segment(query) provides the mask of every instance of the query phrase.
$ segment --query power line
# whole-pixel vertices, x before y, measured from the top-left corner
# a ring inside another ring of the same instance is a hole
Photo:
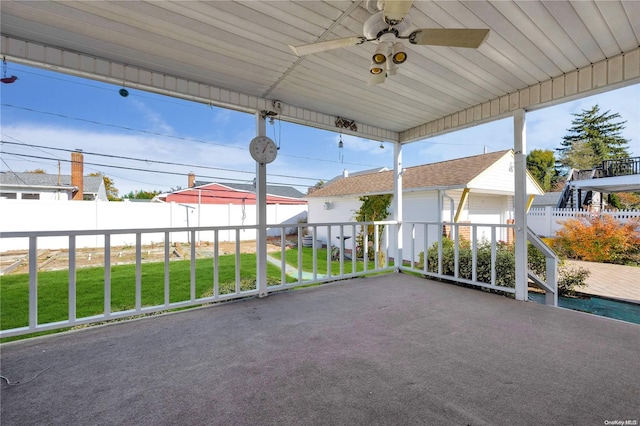
[[[152,163],[176,166],[181,166],[204,169],[225,171],[248,174],[255,174],[255,172],[245,171],[241,170],[199,165],[181,163],[158,160],[151,160],[132,157],[107,154],[85,151],[83,149],[82,153],[86,155],[92,155],[118,159],[122,159],[147,163]],[[74,152],[77,150],[70,149],[50,147],[39,145],[23,143],[24,142],[14,142],[1,140],[0,144],[6,144],[37,148],[42,148],[66,152]],[[318,178],[304,177],[276,174],[271,174],[271,176],[317,181],[322,179]]]
[[[84,165],[92,165],[94,166],[142,172],[170,175],[184,176],[184,173],[147,169],[132,167],[112,165],[101,163],[96,163],[84,161]],[[45,160],[62,161],[67,163],[71,163],[71,160],[31,155],[27,154],[5,152],[2,153],[6,155],[11,155],[24,158],[42,159]],[[222,180],[230,182],[244,183],[248,182],[246,180],[227,178],[228,177],[212,176],[201,176],[201,178],[206,179]],[[267,183],[290,186],[298,186],[290,183],[268,181],[270,182]]]
[[[2,103],[2,106],[40,114],[48,115],[66,119],[89,123],[96,125],[120,129],[135,132],[176,139],[184,141],[224,147],[241,150],[245,151],[244,147],[229,145],[208,141],[180,136],[160,133],[146,130],[136,129],[131,127],[99,122],[99,121],[70,116],[52,112],[38,110],[31,108]],[[334,163],[343,163],[338,161],[319,158],[315,158],[303,156],[298,156],[284,153],[279,156],[315,161]],[[379,167],[376,165],[348,162],[343,162],[345,164],[368,167]]]

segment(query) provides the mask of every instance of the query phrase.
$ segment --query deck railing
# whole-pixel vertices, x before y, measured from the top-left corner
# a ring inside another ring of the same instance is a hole
[[[504,260],[510,256],[514,256],[511,244],[514,237],[514,224],[446,223],[450,230],[446,236],[442,222],[403,222],[406,246],[409,251],[409,262],[405,261],[399,269],[421,274],[428,277],[456,282],[508,293],[515,294],[515,264]],[[546,281],[529,272],[529,277],[547,296],[544,302],[557,307],[557,257],[533,232],[528,232],[528,239],[534,247],[541,250],[546,259]]]
[[[19,319],[14,325],[0,324],[0,338],[65,328],[265,294],[258,289],[256,257],[242,253],[242,232],[255,231],[256,226],[218,227],[19,232],[2,233],[1,238],[20,238],[29,240],[26,258],[28,273],[15,275],[12,292],[7,291],[5,277],[0,278],[0,297],[11,297]],[[268,225],[270,236],[279,233],[279,237],[270,237],[267,256],[268,276],[266,294],[305,285],[318,284],[370,274],[397,271],[410,271],[437,278],[513,293],[515,280],[503,286],[504,278],[496,275],[499,246],[506,240],[513,225],[447,224],[452,233],[454,256],[453,265],[449,265],[445,253],[442,222],[406,222],[402,223],[403,250],[397,250],[398,223],[391,221],[371,222],[315,223],[295,225],[285,224]],[[50,279],[40,283],[41,267],[50,260],[39,258],[38,241],[53,237],[64,237],[68,240],[66,264],[60,266],[65,272],[55,278],[59,294],[51,295],[54,286]],[[86,241],[98,242],[88,254],[95,261],[92,278],[88,278],[89,270],[84,268],[87,254]],[[470,264],[464,259],[461,228],[469,230]],[[233,235],[232,250],[221,252],[222,236]],[[174,233],[187,233],[189,244],[171,243]],[[142,244],[147,234],[154,234],[155,242],[162,238],[152,249]],[[126,247],[112,245],[111,241],[121,241],[124,234],[134,243]],[[213,241],[197,243],[199,231],[213,236]],[[44,304],[58,304],[57,314],[46,313]],[[490,265],[484,264],[488,244]],[[188,261],[188,266],[174,264],[178,260]],[[128,264],[127,270],[115,268],[121,264]],[[94,294],[86,295],[92,285]],[[420,263],[420,251],[426,253]]]
[[[0,324],[0,338],[82,325],[259,295],[254,266],[255,258],[248,259],[242,253],[242,232],[255,231],[256,226],[229,226],[223,227],[178,228],[19,232],[6,232],[1,235],[3,239],[20,238],[29,240],[26,258],[28,273],[19,275],[25,291],[17,297],[22,306],[17,310],[28,313],[18,326],[9,328],[5,323]],[[267,225],[270,230],[280,230],[279,247],[275,248],[273,236],[270,246],[274,250],[268,253],[268,261],[281,269],[280,278],[267,280],[267,293],[299,286],[338,280],[378,272],[390,271],[388,233],[381,232],[386,222],[350,223]],[[48,259],[39,259],[38,241],[43,239],[64,237],[68,240],[66,265],[62,267],[66,272],[66,289],[65,294],[56,295],[56,304],[66,297],[66,315],[49,320],[43,317],[41,304],[51,302],[50,283],[39,283],[40,268]],[[77,254],[91,241],[95,242],[88,255],[101,260],[100,264],[102,287],[100,309],[87,315],[83,304],[86,285],[78,274],[83,270]],[[353,242],[342,245],[331,243],[326,248],[315,237],[307,250],[311,252],[311,265],[302,265],[310,257],[298,249],[294,268],[286,262],[286,254],[291,246],[302,247],[305,227],[317,236],[321,230],[332,242],[332,236],[353,237]],[[364,259],[372,252],[374,261],[366,262],[356,256],[355,238],[362,228],[370,225],[374,230],[375,244],[368,245],[368,235],[364,235]],[[198,242],[197,233],[213,234],[213,241],[199,245],[190,243],[172,244],[172,235],[186,232],[189,242]],[[220,253],[221,235],[227,237],[234,234],[232,261],[225,261],[225,253]],[[147,287],[158,287],[158,280],[162,280],[162,300],[147,301]],[[129,276],[114,276],[114,267],[122,263],[135,265]],[[161,252],[155,260],[151,258],[151,250],[142,243],[147,234],[154,234],[154,250]],[[149,263],[162,263],[162,277],[146,277]],[[115,293],[124,291],[130,295],[127,305],[123,308],[113,301]],[[172,266],[177,259],[189,261],[188,272],[172,272]],[[122,241],[120,237],[125,236],[134,243],[126,247],[112,247],[111,239]],[[205,275],[210,280],[204,289],[199,275]],[[232,275],[231,282],[221,282],[221,274]],[[0,297],[10,297],[10,292],[0,291]],[[249,273],[243,263],[251,262]],[[176,254],[180,248],[186,249],[182,254]],[[8,280],[0,278],[0,286]]]

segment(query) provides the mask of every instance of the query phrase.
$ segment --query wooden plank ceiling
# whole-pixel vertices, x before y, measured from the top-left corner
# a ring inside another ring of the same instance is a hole
[[[640,81],[640,2],[634,0],[528,1],[415,1],[409,13],[413,28],[489,28],[489,39],[477,49],[411,45],[404,40],[409,59],[383,84],[368,86],[370,58],[377,45],[372,42],[298,58],[288,46],[362,35],[364,23],[371,15],[366,1],[129,1],[1,1],[2,54],[9,60],[49,68],[112,82],[246,111],[278,109],[282,119],[334,130],[336,116],[354,120],[358,129],[342,129],[370,139],[408,142],[462,127],[501,117],[518,108],[532,109]]]

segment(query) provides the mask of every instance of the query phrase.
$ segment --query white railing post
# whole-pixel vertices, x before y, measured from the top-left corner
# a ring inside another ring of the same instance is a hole
[[[76,237],[73,235],[69,237],[68,260],[68,318],[70,323],[74,323],[76,319],[76,282],[77,278],[76,271]]]
[[[190,248],[190,300],[193,301],[196,299],[196,231],[192,229],[191,234],[191,240],[192,242]]]
[[[240,255],[241,257],[240,242],[240,230],[235,228],[235,292],[236,294],[240,293],[241,289],[241,260]],[[255,287],[259,288],[259,279]],[[258,263],[258,256],[256,260]],[[266,264],[265,266],[265,273],[266,271]]]
[[[558,285],[557,287],[558,276],[557,259],[550,257],[546,257],[546,281],[549,285],[554,287],[555,292],[546,291],[545,296],[545,304],[548,305],[558,307]]]
[[[491,229],[491,285],[496,285],[496,270],[497,248],[496,226],[492,226]]]
[[[104,304],[104,315],[108,317],[111,313],[111,234],[106,233],[104,237]]]
[[[37,273],[37,237],[29,237],[29,281],[29,329],[35,329],[38,323],[38,296]]]
[[[170,302],[170,233],[165,231],[164,254],[164,302],[165,306],[168,306]]]
[[[219,287],[219,231],[216,229],[214,232],[214,258],[213,265],[214,269],[213,274],[213,296],[217,298],[220,294]]]
[[[138,313],[141,309],[142,305],[142,267],[141,250],[142,252],[141,243],[141,232],[136,232],[135,266],[135,309]]]

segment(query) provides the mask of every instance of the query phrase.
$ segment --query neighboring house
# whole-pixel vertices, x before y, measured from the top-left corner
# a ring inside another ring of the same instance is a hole
[[[70,200],[79,198],[83,200],[97,200],[108,201],[103,176],[83,176],[78,181],[81,186],[72,183],[72,175],[57,175],[37,173],[0,172],[0,198],[22,200]]]
[[[181,203],[186,204],[229,204],[252,205],[256,205],[256,195],[252,185],[235,184],[203,183],[186,189],[178,190],[168,194],[162,194],[157,197],[160,201]],[[303,198],[304,194],[294,188],[286,186],[281,186],[267,185],[267,204],[296,205],[306,205],[308,201]]]
[[[403,170],[403,221],[435,222],[439,221],[461,223],[503,224],[512,223],[514,216],[514,157],[512,149],[503,151],[407,168]],[[355,212],[361,207],[360,196],[393,193],[393,171],[383,170],[367,174],[351,175],[333,180],[328,184],[307,196],[309,202],[308,223],[328,223],[353,221]],[[543,191],[532,176],[527,173],[527,192],[530,204],[534,196],[543,194]],[[326,228],[319,228],[316,238],[326,243]],[[479,238],[490,238],[490,228],[479,228]],[[508,240],[510,236],[506,232],[502,232],[498,239]],[[403,238],[406,240],[412,236],[408,235]]]
[[[223,226],[246,223],[251,224],[255,222],[257,208],[255,191],[253,185],[209,183],[200,184],[191,179],[190,183],[195,186],[165,194],[158,195],[153,201],[171,203],[183,206],[195,215],[192,223],[210,226]],[[296,225],[301,221],[306,220],[308,203],[303,194],[292,187],[267,185],[266,206],[268,223],[281,225],[288,224]],[[276,227],[267,230],[267,236],[280,236],[282,228]],[[286,228],[286,232],[293,232],[294,227]],[[247,233],[243,233],[242,237],[246,237]],[[206,219],[213,222],[205,223]]]

